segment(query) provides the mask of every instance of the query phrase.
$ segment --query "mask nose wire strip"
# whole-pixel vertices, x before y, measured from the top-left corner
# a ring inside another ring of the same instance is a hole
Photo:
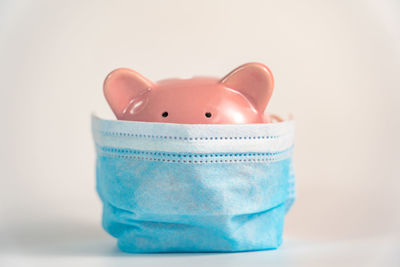
[[[293,146],[294,132],[294,121],[289,121],[280,123],[260,124],[217,125],[213,124],[205,125],[176,124],[102,120],[92,115],[92,127],[96,144],[100,146],[119,148],[119,146],[139,150],[157,150],[169,152],[207,153],[218,152],[278,152],[288,149]]]

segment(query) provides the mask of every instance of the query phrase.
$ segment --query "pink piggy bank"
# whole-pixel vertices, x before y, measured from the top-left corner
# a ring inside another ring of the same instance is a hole
[[[154,83],[133,70],[122,68],[112,71],[104,81],[104,94],[116,117],[120,120],[193,124],[221,124],[254,123],[271,123],[270,115],[265,115],[265,110],[273,92],[274,82],[272,74],[265,65],[258,63],[248,63],[237,68],[221,79],[206,77],[196,77],[189,79],[168,79]]]

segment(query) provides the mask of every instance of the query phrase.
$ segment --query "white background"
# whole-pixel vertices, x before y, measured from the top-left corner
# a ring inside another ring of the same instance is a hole
[[[173,265],[261,265],[270,264],[315,266],[334,265],[400,265],[400,191],[399,170],[400,128],[400,4],[397,0],[341,1],[30,1],[6,1],[0,2],[0,222],[0,266],[25,266],[49,264],[108,265],[134,264]],[[237,66],[250,61],[259,61],[269,66],[275,75],[276,88],[268,110],[283,115],[293,112],[297,125],[295,157],[298,198],[286,221],[284,246],[277,251],[231,254],[169,255],[126,255],[115,249],[115,240],[104,233],[100,225],[101,205],[95,191],[94,162],[94,148],[90,131],[90,115],[92,111],[113,117],[102,95],[102,82],[108,72],[117,67],[131,67],[152,80],[199,75],[209,75],[221,77]]]

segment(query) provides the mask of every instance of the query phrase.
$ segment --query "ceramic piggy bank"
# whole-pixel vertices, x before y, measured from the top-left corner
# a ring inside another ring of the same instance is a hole
[[[168,79],[154,83],[133,70],[122,68],[112,71],[104,81],[104,94],[116,117],[120,120],[193,124],[216,124],[251,123],[271,123],[271,117],[265,114],[265,110],[273,92],[274,82],[272,74],[265,65],[258,63],[248,63],[237,68],[221,79],[206,77],[196,77],[189,79]]]

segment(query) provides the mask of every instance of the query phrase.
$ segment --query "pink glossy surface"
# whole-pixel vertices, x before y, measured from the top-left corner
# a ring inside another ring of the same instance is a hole
[[[118,120],[197,124],[219,124],[272,122],[270,117],[263,114],[272,94],[274,83],[272,73],[265,65],[258,63],[248,63],[237,68],[221,79],[206,77],[197,77],[189,79],[172,79],[164,80],[154,83],[132,70],[124,68],[114,70],[107,77],[104,83],[104,94]]]

